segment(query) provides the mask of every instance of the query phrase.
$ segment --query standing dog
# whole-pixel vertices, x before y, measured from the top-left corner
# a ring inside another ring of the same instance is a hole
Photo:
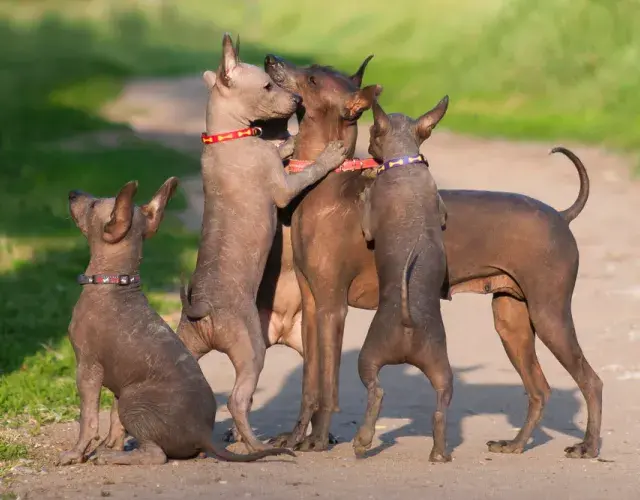
[[[538,200],[520,194],[466,190],[439,190],[448,212],[444,240],[448,265],[447,286],[442,298],[449,299],[456,293],[492,294],[495,326],[511,361],[521,377],[529,398],[529,407],[525,422],[515,439],[491,441],[487,445],[492,452],[521,453],[541,417],[551,391],[537,359],[534,342],[536,334],[575,380],[587,403],[588,419],[584,440],[564,450],[568,457],[583,458],[597,456],[599,451],[602,403],[602,382],[586,359],[577,339],[571,311],[571,301],[578,269],[578,249],[569,225],[582,211],[589,196],[589,179],[583,164],[570,150],[559,147],[552,150],[568,157],[577,170],[581,182],[578,197],[568,210],[558,211]],[[305,359],[303,393],[298,421],[293,432],[276,441],[303,449],[323,450],[328,447],[331,413],[338,410],[338,377],[344,322],[348,305],[368,309],[377,308],[378,284],[373,255],[362,235],[362,192],[370,182],[357,172],[330,174],[306,194],[294,210],[292,234],[296,272],[299,278],[304,316],[302,338]],[[322,141],[341,138],[354,145],[357,131],[345,117],[344,104],[362,79],[362,73],[354,75],[352,89],[343,81],[337,83],[333,69],[319,66],[299,67],[273,56],[268,72],[278,84],[303,96],[304,113],[297,141],[307,144],[302,159],[313,160]],[[313,415],[314,427],[311,436],[305,437],[306,429]],[[323,126],[314,128],[314,122]]]
[[[104,450],[99,453],[97,462],[105,464],[140,465],[165,463],[168,458],[191,458],[203,450],[228,461],[252,461],[265,456],[291,452],[277,449],[264,450],[250,455],[237,455],[215,447],[211,441],[216,409],[215,398],[198,364],[172,330],[150,306],[140,287],[139,266],[142,256],[143,240],[155,234],[163,217],[164,210],[178,183],[177,178],[169,178],[148,204],[136,208],[133,201],[137,188],[137,182],[128,182],[115,198],[101,199],[76,191],[69,192],[69,204],[72,218],[89,242],[91,257],[87,270],[78,280],[84,287],[73,313],[69,333],[76,356],[77,384],[81,401],[80,434],[75,447],[61,454],[58,464],[65,465],[84,461],[90,444],[98,438],[98,417],[100,393],[103,385],[113,392],[117,402],[112,413],[112,432],[125,428],[139,442],[139,448],[131,452]]]
[[[202,233],[195,271],[192,276],[190,288],[183,296],[183,313],[177,333],[197,359],[212,348],[228,354],[236,370],[236,381],[229,399],[228,407],[246,446],[251,450],[265,449],[265,445],[256,438],[248,422],[248,412],[264,361],[266,347],[262,332],[256,299],[267,259],[277,228],[277,207],[283,208],[304,189],[341,164],[345,157],[344,147],[338,142],[330,143],[311,167],[300,174],[288,175],[283,168],[280,152],[271,144],[254,136],[258,130],[249,126],[254,121],[291,117],[300,102],[300,97],[276,85],[262,69],[240,62],[229,36],[225,35],[223,41],[223,57],[217,72],[205,71],[204,78],[210,90],[206,118],[206,132],[203,137],[202,171],[205,199]]]
[[[418,368],[428,377],[437,394],[436,410],[433,416],[433,432],[434,444],[429,459],[434,462],[445,462],[451,459],[446,450],[446,412],[452,396],[453,376],[447,355],[445,331],[440,310],[440,299],[446,275],[446,262],[437,186],[419,149],[445,114],[448,104],[447,96],[435,107],[415,121],[402,114],[387,115],[376,101],[373,106],[374,123],[371,129],[369,153],[382,162],[374,182],[364,193],[363,229],[367,240],[376,242],[374,252],[380,292],[379,304],[361,351],[358,364],[359,375],[368,392],[368,401],[365,419],[353,442],[355,454],[361,457],[371,445],[383,397],[378,375],[384,365],[408,363]]]

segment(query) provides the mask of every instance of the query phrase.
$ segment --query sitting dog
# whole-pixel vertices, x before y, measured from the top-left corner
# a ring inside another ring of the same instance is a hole
[[[374,123],[371,128],[369,153],[383,164],[377,169],[377,179],[364,191],[363,228],[366,239],[375,242],[374,254],[380,289],[379,304],[361,351],[358,364],[359,375],[368,392],[368,401],[365,419],[353,442],[355,456],[362,456],[371,444],[384,393],[377,376],[384,365],[408,363],[418,368],[428,377],[437,394],[437,404],[433,419],[434,444],[430,456],[431,462],[444,462],[452,460],[446,449],[446,412],[452,396],[453,376],[447,354],[445,332],[440,307],[440,299],[446,275],[446,259],[442,231],[441,208],[436,184],[419,149],[445,114],[448,104],[447,96],[436,107],[415,121],[402,114],[387,115],[376,101],[373,105]]]
[[[139,207],[134,205],[133,198],[137,189],[137,182],[129,182],[121,189],[116,198],[99,198],[77,191],[69,192],[69,204],[72,218],[89,242],[91,257],[87,270],[77,279],[84,287],[73,312],[69,333],[76,356],[77,385],[81,401],[80,430],[78,441],[72,449],[61,454],[58,463],[64,465],[85,461],[89,445],[98,438],[98,419],[100,392],[103,385],[113,392],[117,402],[111,415],[117,426],[123,427],[137,440],[139,447],[133,451],[101,450],[96,458],[100,464],[163,464],[168,457],[178,459],[193,457],[204,451],[224,460],[246,462],[272,455],[293,453],[282,449],[270,449],[247,455],[237,455],[216,447],[211,440],[216,410],[215,398],[197,362],[167,324],[150,306],[140,287],[139,267],[142,256],[143,240],[155,234],[163,217],[165,207],[177,187],[178,180],[173,177],[166,181],[149,203]]]

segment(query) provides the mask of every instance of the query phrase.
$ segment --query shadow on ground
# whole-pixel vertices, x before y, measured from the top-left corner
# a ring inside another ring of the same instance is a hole
[[[426,454],[431,447],[431,419],[435,406],[435,394],[425,376],[403,366],[392,366],[382,369],[381,379],[385,394],[380,418],[410,420],[391,430],[377,430],[376,435],[382,442],[369,453],[376,454],[395,444],[399,438],[410,436],[429,436],[425,446]],[[449,414],[448,433],[449,446],[454,449],[463,442],[462,422],[466,418],[478,415],[505,416],[511,427],[520,428],[526,415],[527,401],[522,384],[478,384],[464,382],[465,374],[481,369],[479,365],[465,368],[454,368],[454,394]],[[343,353],[341,366],[340,397],[341,412],[334,416],[332,431],[340,441],[351,441],[363,419],[366,402],[366,392],[357,375],[358,349]],[[250,414],[251,422],[262,436],[272,436],[292,429],[295,424],[299,408],[295,395],[301,393],[302,369],[301,365],[291,373],[276,396]],[[543,444],[553,438],[544,429],[549,429],[580,439],[584,434],[573,422],[580,409],[578,390],[554,389],[545,411],[545,416],[539,429],[534,432],[532,446]],[[492,439],[512,439],[518,431],[514,428],[504,435],[492,436]],[[231,419],[217,424],[217,435],[231,426]],[[219,404],[226,404],[228,395],[216,394]]]

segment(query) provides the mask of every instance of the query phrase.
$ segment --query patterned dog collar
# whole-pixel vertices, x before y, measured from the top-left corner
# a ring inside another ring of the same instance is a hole
[[[334,172],[341,172],[365,170],[379,167],[380,165],[376,160],[372,158],[366,159],[353,159],[345,160],[342,165],[335,169]],[[313,163],[312,161],[304,160],[297,160],[293,159],[288,161],[287,170],[290,173],[298,173],[304,171],[306,167],[307,167]]]
[[[392,168],[414,164],[419,163],[424,163],[425,167],[430,167],[426,159],[422,154],[419,154],[414,156],[406,156],[389,160],[385,162],[376,169],[376,174],[379,174],[383,172]]]
[[[221,134],[207,135],[206,133],[202,133],[201,140],[203,144],[210,144],[224,142],[236,139],[247,137],[260,136],[262,133],[262,129],[259,127],[251,127],[243,129],[229,132]]]
[[[138,274],[130,275],[123,274],[117,275],[97,274],[88,276],[84,274],[80,274],[77,278],[77,283],[81,285],[96,284],[114,284],[124,286],[133,284],[137,284],[141,282],[140,276]]]

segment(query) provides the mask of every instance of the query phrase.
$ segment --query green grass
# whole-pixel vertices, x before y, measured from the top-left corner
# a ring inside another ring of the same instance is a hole
[[[21,458],[27,458],[29,453],[27,447],[20,443],[11,442],[11,441],[0,438],[0,462],[17,460]]]
[[[526,0],[436,0],[353,3],[335,0],[302,3],[290,0],[228,2],[203,0],[162,1],[124,0],[0,0],[0,299],[0,415],[15,422],[28,416],[40,422],[73,418],[77,413],[73,355],[65,335],[71,311],[80,290],[73,282],[88,260],[88,248],[66,213],[67,190],[80,189],[110,196],[127,180],[140,180],[139,200],[144,200],[169,176],[197,173],[197,161],[156,145],[133,140],[114,150],[89,147],[85,152],[59,148],[59,141],[92,131],[125,129],[125,125],[107,122],[98,110],[118,93],[127,78],[200,72],[217,66],[222,29],[242,34],[242,59],[259,64],[268,50],[302,63],[321,62],[352,73],[367,54],[375,53],[364,82],[384,84],[383,107],[416,115],[427,110],[446,92],[452,103],[444,126],[473,134],[542,139],[551,145],[569,139],[637,151],[640,146],[640,67],[637,63],[640,52],[640,4],[635,0],[544,0],[532,3]],[[176,289],[179,273],[191,267],[198,237],[181,229],[174,218],[168,216],[159,234],[146,245],[142,272],[153,303],[166,313],[179,306],[165,291]],[[180,196],[170,204],[173,210],[185,205]]]

